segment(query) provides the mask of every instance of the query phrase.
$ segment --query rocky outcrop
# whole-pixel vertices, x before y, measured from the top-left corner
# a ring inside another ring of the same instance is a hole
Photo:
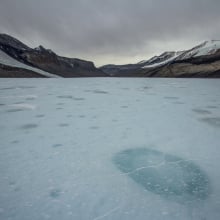
[[[33,49],[27,46],[18,40],[8,35],[4,34],[0,34],[0,49],[18,61],[27,65],[38,68],[49,73],[55,74],[59,76],[66,77],[93,77],[106,76],[106,74],[102,72],[102,70],[96,68],[92,62],[78,59],[74,58],[68,58],[59,56],[51,50],[45,49],[42,45],[37,48]]]
[[[165,65],[156,67],[154,68],[148,68],[140,70],[139,73],[141,76],[150,77],[182,77],[207,78],[205,77],[212,78],[220,78],[220,50],[217,50],[216,52],[212,54],[194,57],[189,58],[185,59],[177,59]]]
[[[205,77],[212,78],[220,78],[220,61],[216,61],[216,62],[202,64],[182,63],[175,63],[161,67],[151,69],[147,70],[140,70],[138,74],[143,77],[186,77],[203,78],[207,78]]]

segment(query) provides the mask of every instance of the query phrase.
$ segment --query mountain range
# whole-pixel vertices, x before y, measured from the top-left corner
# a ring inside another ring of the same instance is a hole
[[[117,65],[111,64],[103,66],[99,68],[95,67],[94,62],[74,58],[70,58],[59,56],[50,49],[46,49],[42,46],[35,48],[31,48],[13,37],[6,34],[0,34],[0,77],[64,77],[68,78],[75,77],[199,77],[220,78],[220,41],[216,40],[206,41],[201,44],[190,49],[189,50],[165,52],[158,56],[155,56],[148,60],[141,61],[135,64]]]

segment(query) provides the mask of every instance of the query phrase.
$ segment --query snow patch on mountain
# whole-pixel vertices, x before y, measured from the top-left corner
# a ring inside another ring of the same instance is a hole
[[[195,57],[206,56],[211,55],[217,52],[220,48],[220,40],[209,40],[211,41],[206,41],[199,45],[189,50],[184,51],[170,52],[166,52],[159,56],[155,56],[150,59],[147,61],[146,62],[147,65],[143,66],[142,68],[153,68],[162,66],[167,64],[175,60],[178,61],[183,60],[187,60]]]
[[[152,68],[161,66],[166,64],[172,61],[178,57],[182,52],[169,52],[173,54],[169,54],[171,56],[167,56],[169,57],[164,59],[163,58],[165,55],[162,54],[161,56],[156,56],[152,58],[148,61],[148,64],[141,68]],[[163,54],[169,55],[168,54],[168,53],[167,51],[166,53]]]
[[[0,51],[0,62],[1,64],[13,67],[21,68],[33,71],[34,72],[38,73],[44,76],[54,78],[58,78],[61,77],[54,74],[49,73],[45,71],[41,70],[40,69],[29,66],[18,61],[11,57],[1,50]]]
[[[206,41],[199,45],[187,51],[186,51],[179,56],[177,60],[182,60],[189,59],[195,57],[204,56],[213,54],[218,50],[220,49],[220,40],[209,40],[211,41]]]

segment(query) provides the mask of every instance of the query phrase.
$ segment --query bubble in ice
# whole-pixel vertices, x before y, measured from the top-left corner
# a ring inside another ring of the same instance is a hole
[[[138,184],[146,189],[151,192],[159,195],[165,198],[173,200],[178,202],[183,203],[196,200],[203,200],[207,198],[210,192],[210,187],[209,180],[207,176],[204,171],[199,168],[196,164],[191,161],[183,159],[177,156],[172,155],[163,153],[159,151],[154,150],[145,148],[139,148],[135,149],[130,149],[122,151],[114,155],[113,161],[117,168],[122,172],[126,174]]]

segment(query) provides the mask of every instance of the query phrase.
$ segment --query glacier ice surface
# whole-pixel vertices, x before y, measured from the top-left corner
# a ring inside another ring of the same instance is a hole
[[[9,220],[36,220],[40,219],[67,220],[77,219],[86,220],[90,219],[139,220],[147,219],[166,220],[183,220],[220,219],[220,175],[219,171],[220,161],[219,139],[220,135],[220,81],[216,79],[172,79],[87,78],[83,79],[0,79],[0,151],[0,219]]]

